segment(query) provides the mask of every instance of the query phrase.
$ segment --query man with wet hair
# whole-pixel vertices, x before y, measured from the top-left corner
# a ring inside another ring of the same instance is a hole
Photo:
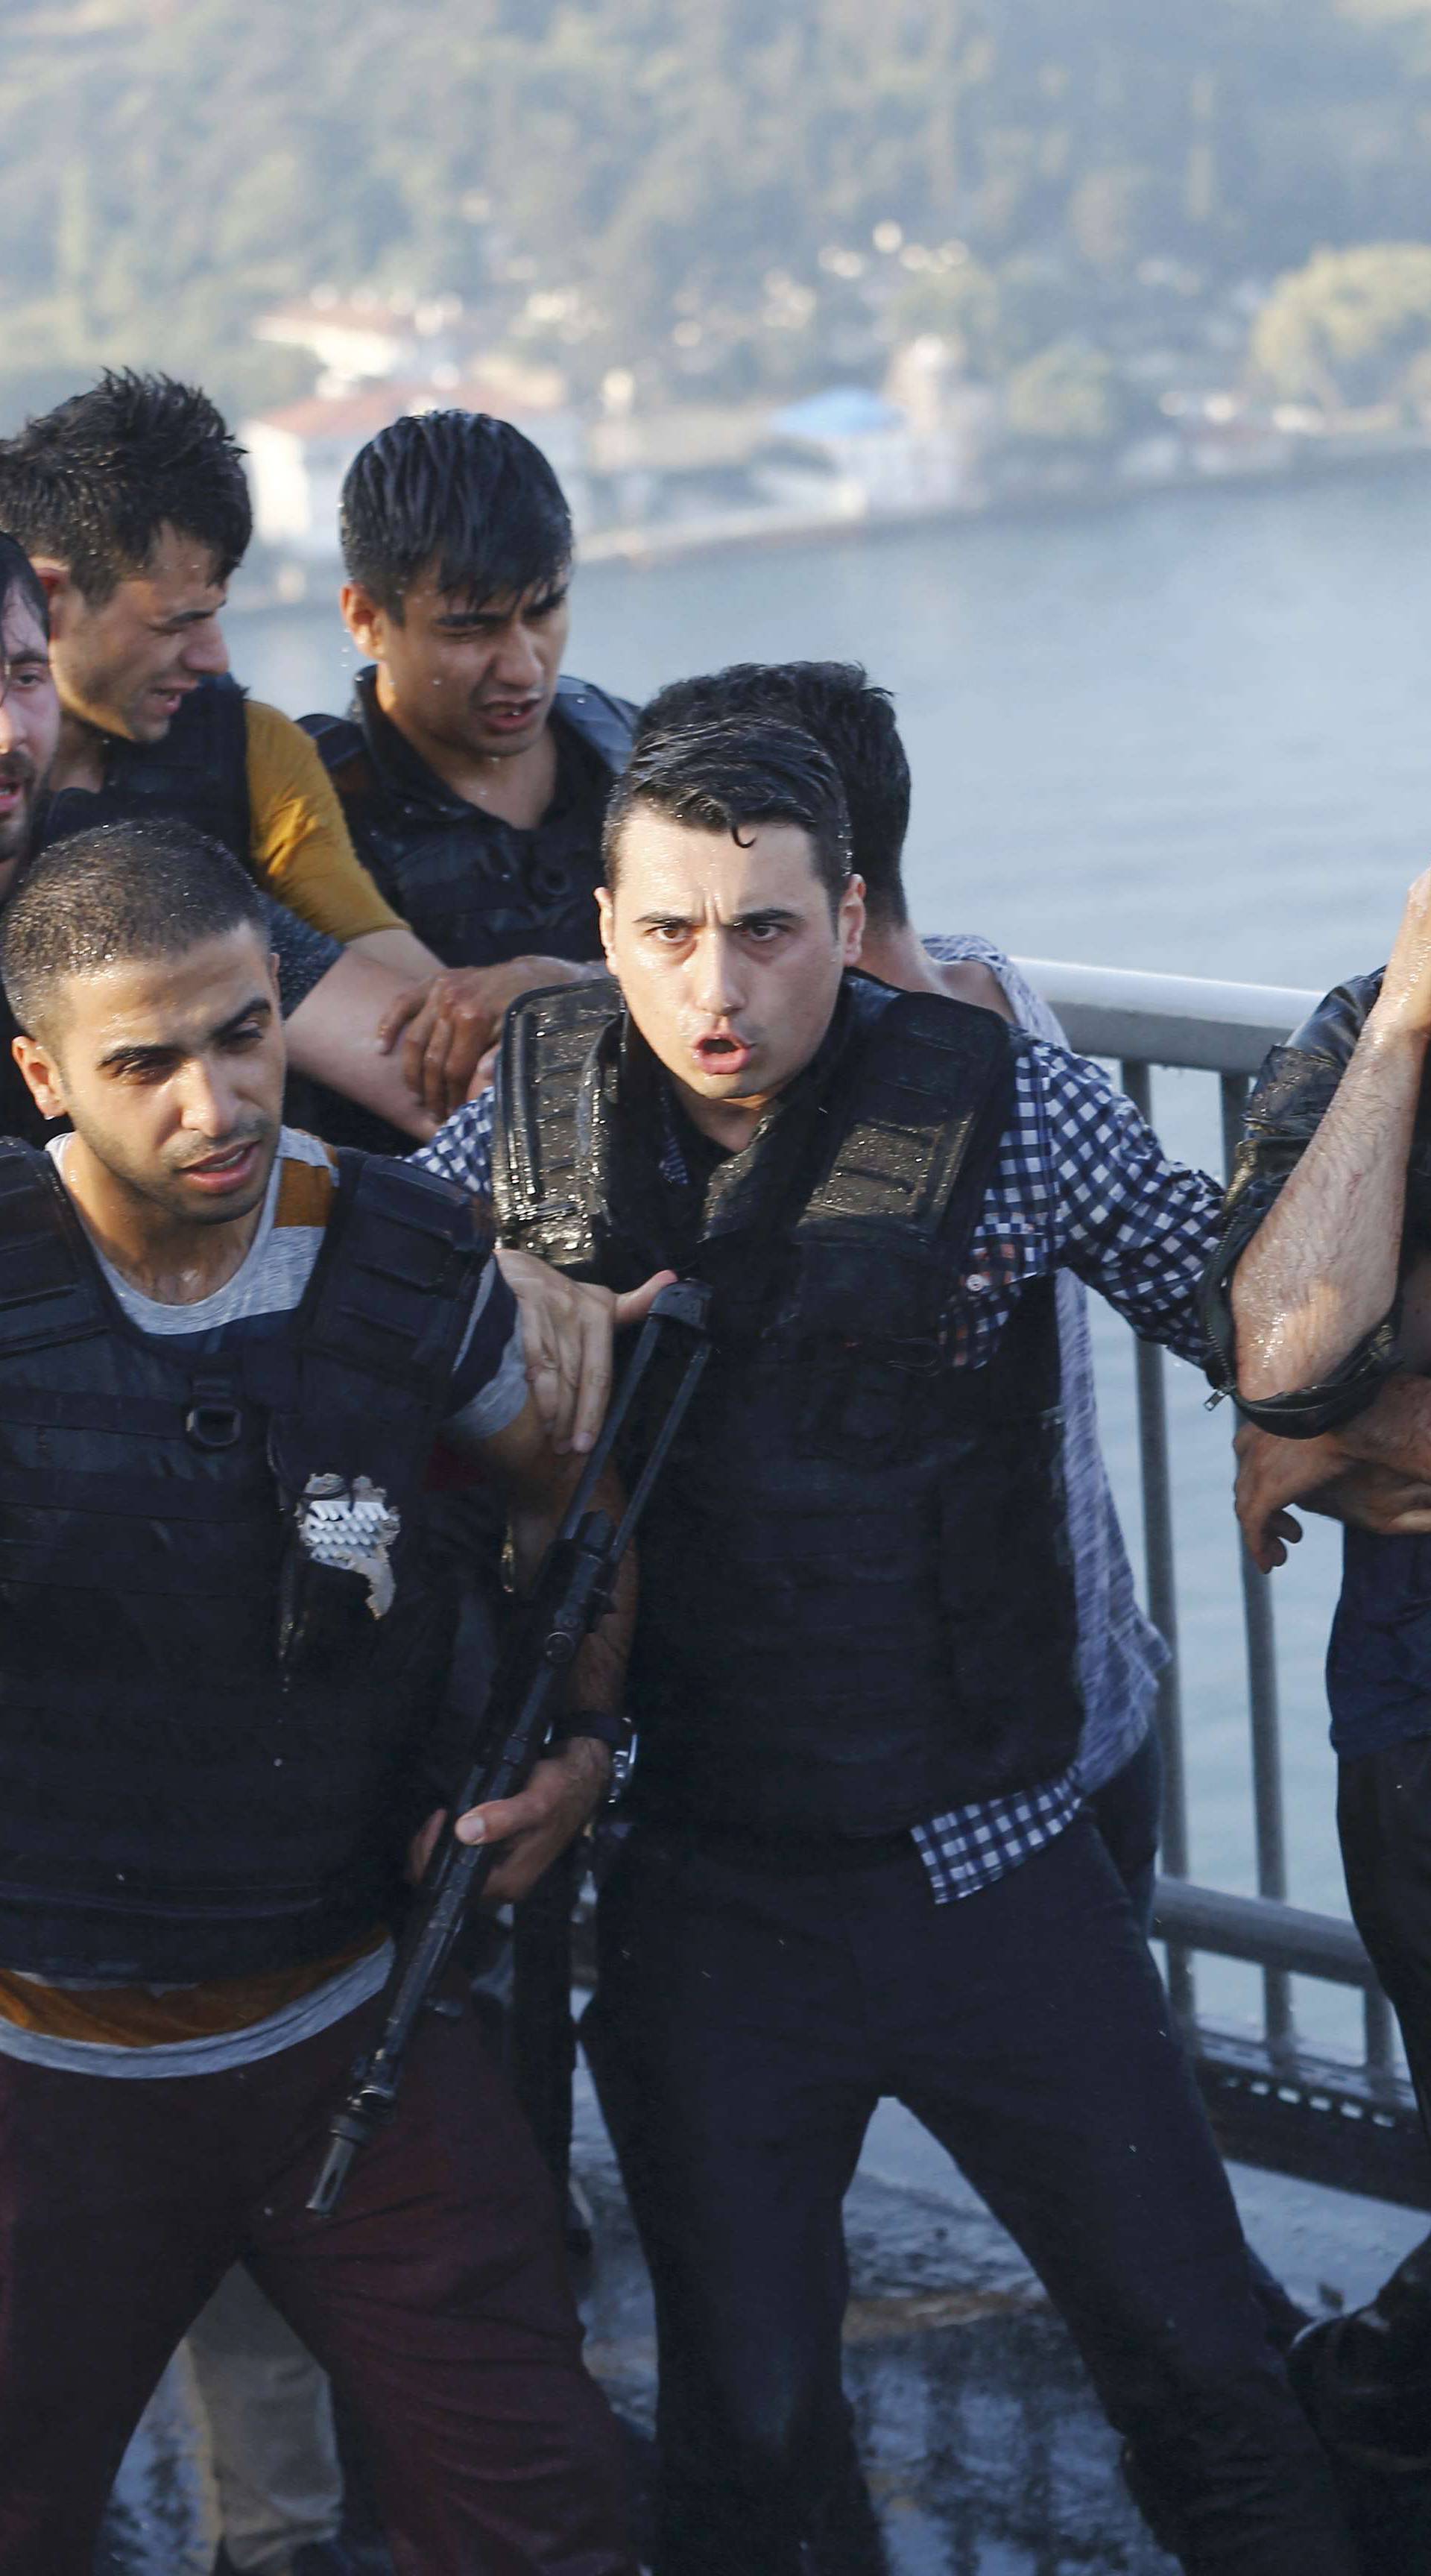
[[[238,2259],[348,2392],[401,2576],[469,2576],[472,2567],[631,2576],[610,2418],[584,2372],[549,2190],[533,2146],[462,2002],[424,2024],[397,2117],[358,2165],[336,2227],[304,2214],[328,2117],[378,2012],[404,1870],[420,1866],[460,1754],[443,1734],[450,1606],[422,1547],[423,1480],[434,1427],[477,1454],[508,1495],[519,1575],[528,1579],[565,1504],[573,1469],[553,1455],[527,1390],[514,1302],[457,1192],[384,1158],[342,1157],[282,1122],[284,1039],[264,908],[233,854],[171,820],[75,835],[40,856],[5,910],[0,956],[21,1070],[46,1116],[71,1122],[47,1152],[0,1145],[0,1437],[8,1486],[0,1558],[0,2404],[0,2560],[9,2576],[87,2569],[119,2456],[173,2346]],[[630,1606],[625,1597],[579,1655],[570,1725],[522,1795],[459,1820],[463,1838],[503,1843],[493,1901],[519,1897],[585,1820],[605,1785]],[[367,1510],[342,1529],[342,1494],[382,1506],[377,1544]]]
[[[358,852],[382,892],[455,975],[417,1012],[404,1005],[387,1025],[390,1037],[405,1027],[404,1052],[431,1108],[445,1113],[427,1021],[440,998],[483,1051],[494,1041],[505,1006],[522,991],[589,973],[600,964],[595,905],[605,804],[629,747],[633,709],[589,683],[562,675],[573,545],[571,517],[554,470],[538,447],[507,421],[449,409],[405,417],[383,430],[354,460],[343,485],[339,525],[347,575],[341,610],[365,661],[348,718],[306,719],[336,787]]]
[[[842,2202],[877,2100],[901,2098],[955,2157],[1041,2273],[1129,2450],[1140,2497],[1192,2576],[1351,2576],[1349,2547],[1328,2471],[1265,2332],[1233,2203],[1141,1926],[1082,1800],[1077,1761],[1085,1717],[1062,1463],[1056,1274],[1071,1268],[1146,1335],[1198,1357],[1197,1292],[1217,1220],[1215,1184],[1172,1164],[1102,1072],[978,1006],[857,976],[865,903],[837,769],[820,744],[788,723],[752,718],[654,735],[634,756],[608,808],[602,941],[613,980],[520,998],[505,1026],[490,1182],[504,1240],[611,1287],[667,1261],[712,1287],[714,1352],[646,1535],[628,1698],[638,1740],[626,1842],[600,1901],[598,1995],[585,2024],[655,2286],[661,2367],[659,2576],[864,2576],[884,2563],[841,2392]]]
[[[425,951],[359,865],[321,764],[299,728],[277,710],[249,699],[231,678],[220,618],[229,581],[250,540],[251,511],[241,452],[205,394],[169,377],[113,371],[0,443],[0,522],[27,551],[50,597],[52,663],[62,706],[61,736],[40,830],[48,842],[117,818],[175,814],[218,839],[248,866],[269,897],[294,1067],[367,1104],[411,1136],[429,1132],[431,1118],[379,1034],[384,1015],[414,982],[426,993],[438,960]],[[431,1083],[439,1114],[466,1095],[448,1015],[435,1004],[427,1019],[452,1084]]]
[[[901,867],[911,805],[911,780],[892,699],[858,664],[807,660],[776,664],[745,663],[669,683],[643,708],[636,733],[638,751],[654,736],[688,725],[752,716],[781,717],[802,727],[827,750],[840,775],[850,819],[852,862],[865,887],[865,921],[860,971],[903,991],[939,993],[994,1011],[1049,1044],[1068,1045],[1057,1018],[1002,950],[971,933],[922,938],[911,923]],[[1141,1612],[1099,1444],[1087,1291],[1069,1270],[1057,1282],[1068,1522],[1077,1575],[1081,1677],[1086,1714],[1079,1764],[1083,1790],[1141,1919],[1151,1927],[1163,1772],[1151,1715],[1167,1648]],[[1287,2331],[1306,2320],[1286,2301]]]

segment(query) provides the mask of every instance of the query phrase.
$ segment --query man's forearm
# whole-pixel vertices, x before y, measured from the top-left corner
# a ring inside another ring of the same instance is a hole
[[[423,981],[443,972],[443,962],[403,923],[360,934],[347,943],[350,950],[377,962],[407,981]]]
[[[361,1104],[417,1140],[430,1138],[437,1122],[416,1097],[406,1079],[400,1059],[382,1050],[379,1035],[381,1023],[404,987],[391,969],[349,947],[307,995],[285,1024],[290,1067]]]
[[[567,1704],[615,1715],[621,1712],[635,1619],[636,1581],[634,1558],[629,1551],[617,1573],[611,1609],[581,1643],[573,1663]],[[565,1508],[566,1495],[580,1470],[581,1460],[570,1461],[570,1473],[564,1479],[565,1490],[518,1502],[512,1513],[513,1562],[519,1595],[530,1591]],[[609,1469],[598,1484],[591,1508],[605,1512],[615,1526],[621,1520],[623,1496],[615,1476]]]
[[[1239,1391],[1256,1402],[1319,1384],[1376,1328],[1394,1304],[1398,1277],[1407,1165],[1425,1061],[1426,1035],[1397,1023],[1380,1022],[1374,1009],[1325,1118],[1237,1267],[1231,1288],[1237,1338]]]

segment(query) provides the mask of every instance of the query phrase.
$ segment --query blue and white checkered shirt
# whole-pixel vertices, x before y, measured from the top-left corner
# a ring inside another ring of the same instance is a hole
[[[1196,1295],[1214,1240],[1222,1193],[1210,1176],[1172,1164],[1132,1104],[1095,1064],[1038,1035],[1017,1062],[1013,1108],[983,1207],[964,1254],[950,1342],[953,1365],[980,1367],[990,1358],[1019,1294],[1038,1277],[1066,1270],[1103,1294],[1142,1337],[1167,1344],[1193,1362],[1201,1357]],[[938,1902],[972,1895],[1035,1853],[1072,1822],[1090,1785],[1078,1759],[1059,1778],[1024,1792],[962,1806],[913,1829]],[[489,1092],[461,1108],[413,1159],[481,1196],[490,1195],[493,1100]],[[1116,1733],[1129,1754],[1141,1737],[1160,1643],[1136,1616],[1124,1625],[1132,1691]],[[1024,1019],[1009,962],[973,940],[937,944],[991,964]],[[1091,1360],[1082,1404],[1083,1430],[1101,1479],[1091,1412]],[[1105,1574],[1125,1606],[1106,1553],[1108,1519],[1100,1512]],[[1080,1595],[1080,1634],[1086,1639],[1088,1602]],[[1066,1436],[1065,1465],[1072,1465],[1072,1418]]]

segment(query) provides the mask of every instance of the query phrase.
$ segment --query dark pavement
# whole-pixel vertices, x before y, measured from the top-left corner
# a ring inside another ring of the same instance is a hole
[[[896,2576],[1168,2576],[1172,2565],[1147,2536],[1119,2477],[1117,2442],[1102,2419],[1068,2339],[1014,2247],[928,2142],[885,2115],[846,2205],[853,2293],[846,2328],[846,2380]],[[629,2429],[638,2473],[648,2465],[656,2361],[649,2294],[612,2157],[586,2085],[580,2086],[575,2165],[596,2217],[596,2251],[583,2279],[589,2360]],[[1241,2170],[1233,2177],[1260,2247],[1301,2298],[1317,2305],[1362,2299],[1425,2226],[1414,2214]],[[217,2536],[207,2506],[184,2389],[170,2378],[125,2466],[96,2576],[210,2576]],[[1366,2563],[1375,2576],[1423,2576],[1431,2566],[1431,2498],[1418,2489],[1382,2487],[1363,2498]],[[353,2455],[352,2534],[363,2576],[386,2576],[388,2559],[361,2508],[361,2457]]]

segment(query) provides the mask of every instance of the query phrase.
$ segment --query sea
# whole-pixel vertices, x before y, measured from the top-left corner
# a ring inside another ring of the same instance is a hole
[[[978,930],[1018,955],[1318,989],[1385,959],[1406,887],[1431,856],[1431,468],[1413,462],[1397,470],[1151,495],[1115,507],[871,529],[830,542],[710,551],[651,564],[601,563],[577,574],[569,668],[638,699],[672,676],[739,660],[813,656],[856,660],[894,694],[916,786],[907,873],[914,918],[927,931]],[[1230,1409],[1207,1412],[1198,1373],[1178,1361],[1167,1367],[1175,1469],[1179,1635],[1194,1877],[1248,1893],[1256,1888],[1238,1543],[1231,1511]],[[1275,1583],[1291,1898],[1344,1913],[1321,1661],[1339,1573],[1336,1531],[1311,1519],[1302,1545]],[[234,614],[230,637],[238,676],[291,713],[345,705],[355,662],[335,606],[312,604]],[[1101,1305],[1095,1323],[1106,1450],[1136,1569],[1142,1570],[1130,1335]],[[1194,1073],[1163,1073],[1155,1082],[1155,1118],[1171,1149],[1218,1169],[1216,1083]],[[1354,2048],[1360,2022],[1354,1998],[1297,1981],[1298,2027],[1318,2044]],[[1257,2018],[1258,1979],[1233,1962],[1200,1965],[1201,2007],[1229,2026]]]

